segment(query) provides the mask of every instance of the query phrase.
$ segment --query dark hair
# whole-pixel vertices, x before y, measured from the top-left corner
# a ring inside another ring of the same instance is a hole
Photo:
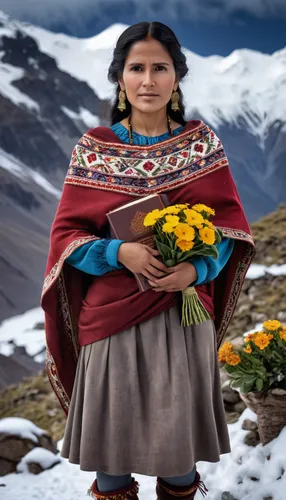
[[[119,99],[120,86],[118,82],[119,75],[123,73],[124,65],[130,49],[133,44],[138,41],[143,40],[150,36],[158,41],[165,47],[172,58],[176,74],[180,80],[187,74],[188,70],[185,56],[181,49],[181,46],[174,32],[167,26],[159,22],[141,22],[131,26],[124,31],[119,38],[113,53],[113,58],[108,71],[108,78],[110,82],[117,84],[116,93],[116,98],[111,110],[111,124],[113,125],[129,115],[131,111],[131,106],[127,98],[126,101],[126,109],[122,113],[117,107]],[[173,120],[183,125],[187,124],[184,118],[185,108],[183,102],[182,90],[178,87],[178,91],[180,96],[179,105],[179,110],[175,112],[171,108],[171,100],[167,105],[167,112]]]

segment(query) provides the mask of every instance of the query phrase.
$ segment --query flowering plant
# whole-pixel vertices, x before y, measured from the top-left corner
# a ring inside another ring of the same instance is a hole
[[[231,342],[225,342],[219,350],[219,361],[224,363],[224,367],[231,377],[231,387],[240,389],[242,393],[266,391],[273,388],[279,388],[286,389],[286,327],[276,320],[270,320],[263,323],[263,330],[248,334],[244,339],[244,347],[235,349]]]
[[[216,244],[220,242],[222,237],[221,231],[213,225],[209,218],[216,213],[213,209],[203,204],[199,204],[193,205],[190,209],[189,204],[177,204],[166,207],[162,210],[157,209],[147,214],[144,220],[144,225],[152,227],[154,234],[155,244],[161,255],[164,263],[168,268],[185,261],[189,260],[194,256],[210,256],[215,259],[219,256]],[[189,286],[183,292],[182,325],[187,326],[201,323],[210,317],[208,313],[200,301],[194,287]]]

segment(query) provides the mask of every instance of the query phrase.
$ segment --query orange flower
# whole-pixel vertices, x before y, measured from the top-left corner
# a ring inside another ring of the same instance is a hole
[[[281,339],[285,341],[286,341],[286,327],[284,326],[283,328],[279,333]]]
[[[249,344],[243,349],[244,351],[244,352],[248,353],[246,354],[251,354],[252,353],[252,349],[250,345]]]
[[[269,320],[264,322],[263,323],[263,327],[268,330],[274,330],[272,331],[278,330],[282,326],[280,322],[281,321],[275,320]]]
[[[218,354],[219,363],[220,362],[227,362],[227,360],[233,353],[233,345],[229,342],[224,342],[224,343],[220,348]]]
[[[253,340],[254,344],[262,350],[264,350],[269,345],[270,341],[273,337],[273,335],[269,335],[263,332],[258,332]]]
[[[245,335],[244,342],[250,342],[248,341],[253,340],[256,334],[257,333],[259,332],[253,332],[255,333],[251,333],[246,336]]]
[[[229,365],[234,366],[240,363],[241,361],[241,359],[239,355],[235,353],[229,358],[229,360],[227,362]]]

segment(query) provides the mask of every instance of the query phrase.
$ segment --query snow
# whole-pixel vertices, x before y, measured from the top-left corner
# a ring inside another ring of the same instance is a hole
[[[38,447],[32,450],[21,460],[17,466],[17,473],[29,473],[28,464],[35,463],[39,464],[42,468],[44,470],[48,469],[61,462],[62,460],[61,458],[57,458],[55,454],[48,450]]]
[[[268,267],[264,265],[256,264],[251,264],[251,265],[246,275],[246,278],[251,279],[256,279],[261,277],[268,273],[275,276],[284,275],[286,275],[286,264],[278,265],[272,265]]]
[[[75,113],[75,112],[66,107],[62,106],[61,108],[64,113],[70,118],[75,121],[75,120],[79,120],[83,121],[86,125],[87,127],[92,128],[93,128],[100,125],[100,123],[99,118],[91,113],[85,108],[81,107],[79,113]]]
[[[3,150],[0,147],[0,167],[4,168],[17,177],[28,182],[32,180],[46,191],[54,195],[58,200],[61,194],[60,190],[56,189],[44,176],[30,168],[19,160],[19,159]]]
[[[3,321],[0,325],[0,353],[8,356],[13,353],[13,346],[8,342],[12,340],[19,346],[25,346],[28,354],[32,356],[41,350],[45,347],[45,333],[43,329],[33,329],[39,323],[44,323],[44,314],[42,308],[34,308],[22,314]],[[43,361],[41,355],[39,359],[35,358],[35,361]]]
[[[47,434],[47,432],[43,430],[27,419],[14,417],[7,417],[9,418],[4,418],[0,420],[0,433],[10,434],[12,435],[21,437],[23,439],[29,439],[38,445],[38,436],[41,436]]]
[[[24,105],[34,111],[39,111],[39,107],[37,103],[13,85],[13,82],[20,79],[24,76],[25,72],[23,69],[15,67],[11,65],[6,63],[2,63],[0,59],[0,94],[7,98],[11,100],[15,105],[20,106]],[[2,31],[0,27],[0,36],[2,35]]]
[[[197,462],[197,468],[209,491],[207,496],[207,500],[221,500],[223,492],[230,492],[236,500],[261,500],[269,495],[274,500],[285,500],[286,476],[284,472],[286,468],[286,428],[283,429],[279,436],[270,443],[264,446],[250,447],[243,443],[247,431],[241,430],[242,423],[246,418],[257,422],[257,417],[250,409],[246,409],[237,422],[228,426],[232,452],[221,456],[220,463]],[[40,448],[35,448],[24,457],[18,467],[19,474],[10,474],[2,477],[1,482],[3,486],[1,490],[3,500],[14,500],[21,491],[21,500],[39,499],[44,500],[51,500],[55,497],[64,500],[75,498],[82,500],[86,497],[86,492],[96,476],[96,472],[84,472],[80,470],[78,465],[70,464],[66,459]],[[135,473],[133,475],[140,485],[139,495],[146,500],[154,499],[156,478]],[[27,462],[39,462],[45,470],[52,466],[55,461],[60,461],[58,465],[37,475],[30,474],[27,470]],[[25,419],[16,419],[20,436],[27,432],[29,425]],[[62,440],[56,445],[60,451],[62,444]],[[200,500],[202,496],[197,492],[196,500]],[[9,426],[6,421],[4,427],[6,431]],[[3,419],[7,421],[14,419]]]

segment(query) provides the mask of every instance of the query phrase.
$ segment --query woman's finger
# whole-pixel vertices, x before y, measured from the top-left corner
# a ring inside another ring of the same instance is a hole
[[[148,267],[147,268],[147,269],[155,278],[159,278],[167,276],[165,275],[167,274],[163,271],[161,271],[152,265],[150,263]]]
[[[156,278],[155,276],[148,271],[148,269],[144,269],[141,273],[145,277],[149,280],[150,280],[154,281]]]
[[[166,273],[168,272],[168,268],[162,262],[156,258],[152,256],[151,255],[150,261],[149,263],[153,266],[160,270],[165,272]]]
[[[144,245],[147,250],[148,250],[151,255],[158,256],[160,255],[160,253],[157,249],[153,249],[153,248],[147,245]]]

